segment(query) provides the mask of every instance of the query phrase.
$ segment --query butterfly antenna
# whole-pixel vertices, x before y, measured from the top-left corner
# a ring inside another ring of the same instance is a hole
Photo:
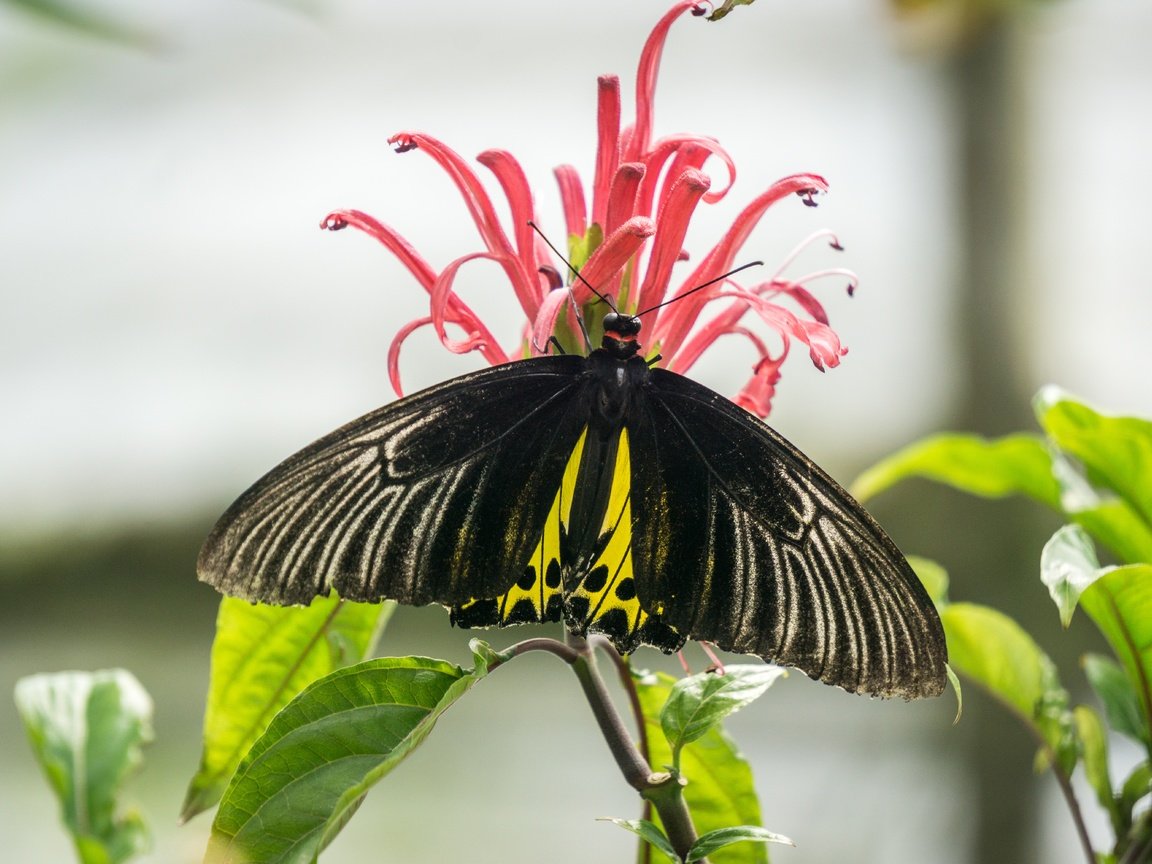
[[[565,264],[569,271],[587,287],[600,301],[605,302],[615,313],[617,309],[611,299],[600,292],[585,279],[579,271],[555,246],[535,223],[529,219],[528,224],[560,260]],[[579,326],[586,345],[590,350],[593,346],[590,335],[587,330],[583,317],[575,303],[574,298],[569,291],[569,301]]]
[[[633,317],[639,317],[662,307],[678,301],[694,293],[732,276],[746,269],[756,266],[763,266],[763,261],[752,261],[705,282],[683,293],[657,304],[636,313]]]

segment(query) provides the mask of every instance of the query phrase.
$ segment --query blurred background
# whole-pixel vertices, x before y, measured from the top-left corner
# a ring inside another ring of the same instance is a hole
[[[195,769],[217,595],[194,579],[195,552],[214,519],[253,479],[307,441],[392,398],[384,360],[395,330],[427,309],[426,296],[403,269],[366,236],[317,230],[327,210],[355,206],[398,228],[437,267],[479,245],[450,182],[420,152],[394,156],[385,141],[396,130],[424,129],[469,157],[491,146],[513,150],[527,170],[545,231],[564,236],[551,167],[570,162],[591,177],[597,73],[617,72],[630,92],[639,49],[667,0],[404,4],[352,1],[5,0],[0,7],[0,695],[30,672],[128,666],[155,697],[157,740],[127,792],[156,826],[152,862],[199,862],[211,816],[176,827],[184,786]],[[793,271],[848,265],[862,280],[853,300],[834,282],[820,293],[850,354],[823,376],[796,353],[785,369],[770,422],[841,480],[923,434],[950,428],[996,434],[1033,427],[1028,400],[1041,384],[1056,383],[1114,413],[1152,413],[1147,201],[1152,200],[1152,6],[1120,0],[824,0],[764,0],[715,24],[684,17],[671,30],[657,94],[656,134],[685,130],[717,136],[738,164],[733,193],[696,219],[686,247],[698,258],[747,201],[785,173],[816,171],[833,186],[817,210],[782,201],[745,246],[745,257],[777,261],[813,229],[834,227],[848,251],[811,250]],[[1083,860],[1052,777],[1033,775],[1031,741],[997,705],[967,687],[963,722],[953,728],[954,699],[903,705],[858,699],[795,674],[729,724],[755,768],[766,826],[797,839],[797,849],[773,848],[776,862],[1070,862]],[[568,672],[544,656],[501,670],[449,713],[424,748],[381,784],[323,860],[632,861],[632,836],[592,819],[638,813]],[[1019,502],[975,502],[926,484],[907,484],[871,508],[906,551],[937,558],[952,571],[952,597],[997,605],[1026,624],[1066,671],[1095,638],[1082,617],[1066,635],[1037,577],[1039,550],[1056,521]],[[67,861],[72,854],[7,694],[0,698],[0,831],[11,861]],[[438,609],[400,609],[379,651],[467,660],[466,639]],[[423,331],[407,344],[400,366],[409,391],[479,366],[481,358],[451,356]],[[519,311],[495,273],[476,267],[460,289],[513,344]],[[752,358],[737,344],[713,349],[697,377],[731,395],[747,376]],[[637,662],[674,670],[674,662],[645,649]],[[1136,756],[1117,741],[1112,758],[1129,766]],[[1103,846],[1108,829],[1097,817],[1088,825]],[[521,634],[489,633],[498,646]]]

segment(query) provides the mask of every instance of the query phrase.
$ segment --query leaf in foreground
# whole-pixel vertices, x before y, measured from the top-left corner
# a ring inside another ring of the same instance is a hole
[[[949,434],[931,437],[915,443],[886,458],[860,475],[852,485],[851,492],[862,502],[908,478],[917,477],[933,480],[981,497],[998,498],[1016,494],[1023,494],[1056,509],[1060,508],[1060,490],[1052,469],[1052,461],[1044,442],[1035,435],[1018,434],[992,440],[972,435]]]
[[[683,748],[680,759],[680,770],[687,783],[683,794],[698,833],[742,825],[759,825],[761,821],[760,805],[754,787],[751,768],[732,740],[718,724],[708,729],[702,736]],[[659,771],[672,764],[672,751],[662,732],[660,714],[677,680],[664,673],[652,674],[635,672],[636,687],[644,716],[648,743],[648,760],[653,769]],[[713,864],[767,864],[768,858],[764,844],[742,844],[722,849],[711,858]],[[654,852],[653,863],[669,859]]]
[[[336,671],[311,685],[282,710],[247,754],[224,795],[214,825],[205,864],[306,864],[313,861],[344,825],[367,791],[423,742],[442,713],[486,674],[486,666],[470,671],[444,661],[415,657],[375,659]]]
[[[391,613],[392,604],[367,604],[342,601],[334,595],[316,599],[309,607],[281,607],[249,603],[241,599],[225,597],[221,600],[212,650],[210,684],[204,720],[203,745],[200,766],[190,782],[181,812],[182,822],[216,804],[243,756],[280,709],[309,684],[341,667],[363,660],[375,643],[376,636]]]
[[[758,826],[733,826],[712,831],[700,836],[689,852],[686,861],[691,864],[714,854],[721,849],[737,843],[746,842],[766,843],[773,842],[794,846],[794,842],[786,836],[772,832]]]
[[[786,673],[783,668],[769,665],[726,665],[723,674],[707,672],[677,680],[660,714],[661,727],[672,749],[674,765],[678,764],[678,756],[684,745],[698,739],[725,717],[759,698],[775,680]]]
[[[123,669],[92,672],[66,672],[26,677],[16,683],[15,701],[37,759],[61,803],[62,818],[72,835],[81,861],[85,864],[119,864],[148,849],[148,831],[141,816],[133,811],[117,814],[116,797],[123,782],[142,762],[141,746],[152,741],[152,701],[136,678]]]

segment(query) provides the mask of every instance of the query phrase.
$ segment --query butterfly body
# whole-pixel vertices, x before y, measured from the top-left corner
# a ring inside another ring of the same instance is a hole
[[[894,543],[857,503],[817,466],[768,426],[710,389],[639,357],[639,320],[612,314],[605,319],[605,343],[587,356],[541,356],[471,373],[392,403],[331,433],[270,471],[222,516],[200,554],[198,574],[225,592],[272,604],[305,603],[334,589],[345,599],[443,604],[460,627],[563,620],[574,633],[602,632],[624,653],[643,643],[674,652],[689,638],[706,639],[723,649],[755,654],[854,692],[911,697],[937,694],[943,687],[946,654],[941,626],[931,602]]]

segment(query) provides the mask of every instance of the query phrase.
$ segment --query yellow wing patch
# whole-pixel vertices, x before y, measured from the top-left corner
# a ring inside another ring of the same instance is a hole
[[[680,635],[641,608],[636,590],[632,562],[631,462],[627,429],[621,430],[606,508],[593,550],[572,550],[568,541],[571,509],[587,436],[586,428],[574,447],[546,521],[544,530],[522,575],[509,590],[497,598],[475,598],[451,610],[452,622],[461,627],[505,626],[563,620],[570,630],[582,634],[592,631],[606,634],[621,653],[631,652],[643,642],[667,651],[678,650],[684,640]]]
[[[578,571],[570,567],[565,569],[563,582],[565,590],[564,612],[568,626],[580,632],[590,630],[604,632],[626,652],[634,648],[640,631],[648,617],[640,605],[636,592],[632,568],[631,505],[631,463],[627,430],[623,429],[621,435],[611,482],[608,506],[598,532],[597,548],[590,564],[582,565]]]

